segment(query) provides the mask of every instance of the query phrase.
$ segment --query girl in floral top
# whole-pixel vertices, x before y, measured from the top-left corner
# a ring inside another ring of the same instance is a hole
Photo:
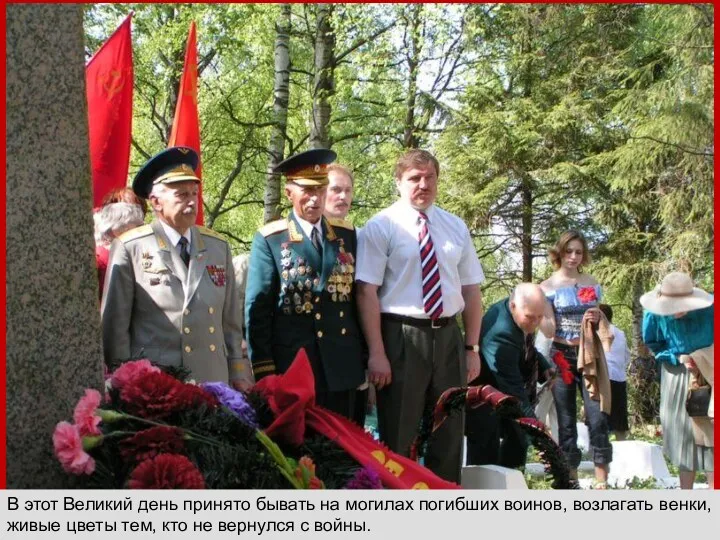
[[[581,453],[577,445],[577,425],[576,394],[578,387],[582,393],[595,467],[596,487],[602,489],[606,487],[609,465],[612,459],[612,447],[609,440],[609,416],[601,411],[599,402],[591,399],[577,369],[577,363],[581,324],[585,314],[595,325],[600,319],[601,313],[598,307],[601,297],[601,288],[596,279],[581,270],[591,261],[586,240],[579,231],[567,231],[561,235],[554,247],[549,250],[550,260],[555,270],[551,276],[541,284],[549,301],[543,321],[540,328],[545,336],[553,339],[550,354],[563,376],[556,381],[552,389],[558,415],[559,443],[567,458],[575,478],[581,459]]]

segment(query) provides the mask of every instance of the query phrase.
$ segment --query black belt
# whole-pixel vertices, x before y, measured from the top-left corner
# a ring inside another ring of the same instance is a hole
[[[381,316],[384,319],[398,322],[417,327],[429,327],[435,329],[439,329],[456,322],[456,317],[442,317],[434,320],[417,318],[389,313],[382,313]]]

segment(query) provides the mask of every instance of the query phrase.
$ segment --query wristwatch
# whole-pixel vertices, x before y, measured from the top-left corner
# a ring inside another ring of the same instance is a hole
[[[465,349],[468,351],[472,351],[476,353],[479,353],[480,347],[479,349],[479,345],[465,345]]]

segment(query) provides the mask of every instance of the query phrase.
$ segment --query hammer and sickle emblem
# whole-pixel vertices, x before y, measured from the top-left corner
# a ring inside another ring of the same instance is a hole
[[[110,70],[110,71],[102,75],[102,81],[103,87],[107,93],[109,98],[112,99],[115,95],[121,91],[124,86],[125,82],[122,72],[118,70]]]

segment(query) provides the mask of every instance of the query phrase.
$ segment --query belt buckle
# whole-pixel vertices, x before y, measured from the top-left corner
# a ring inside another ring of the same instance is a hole
[[[436,319],[431,319],[431,329],[439,329],[443,327],[445,325],[440,324],[440,318]]]

